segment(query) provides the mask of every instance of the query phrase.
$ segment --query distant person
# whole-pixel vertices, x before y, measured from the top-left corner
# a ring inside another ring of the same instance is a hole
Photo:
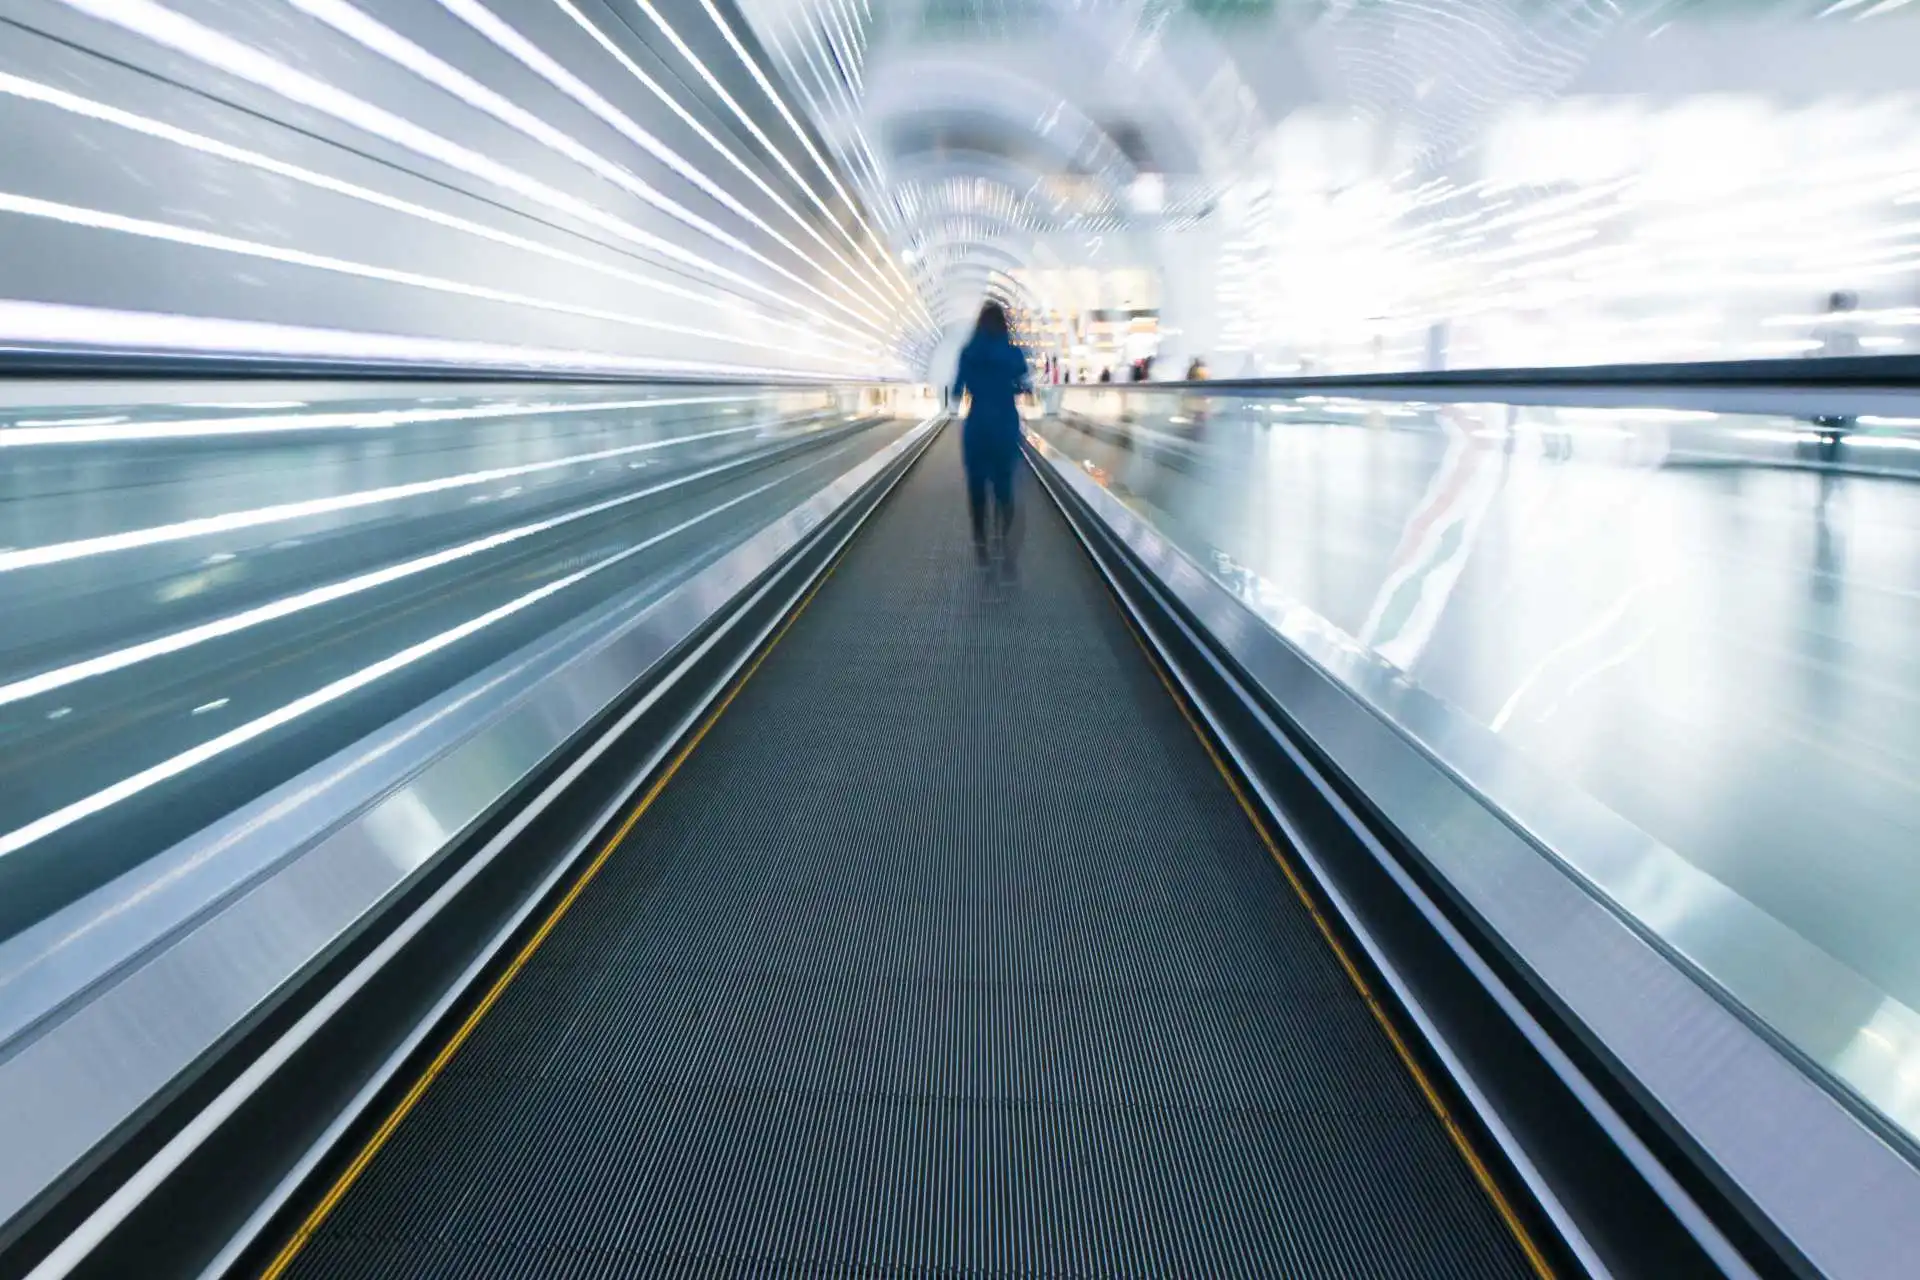
[[[1861,355],[1862,347],[1853,313],[1857,307],[1857,296],[1850,291],[1836,291],[1829,296],[1825,320],[1817,327],[1815,336],[1817,343],[1814,354],[1823,357],[1838,357]]]
[[[1020,421],[1015,402],[1016,396],[1031,389],[1026,355],[1010,340],[1007,314],[1000,304],[989,300],[981,308],[973,335],[960,354],[953,393],[955,399],[970,393],[973,399],[963,427],[962,446],[975,555],[982,566],[990,562],[987,510],[990,491],[994,509],[994,524],[1007,565],[1012,568],[1014,508],[1013,486],[1020,441]]]
[[[1182,412],[1180,416],[1186,417],[1191,425],[1193,437],[1197,440],[1204,436],[1208,422],[1210,397],[1203,394],[1184,394],[1180,398]],[[1184,381],[1190,383],[1208,380],[1210,374],[1203,356],[1195,355],[1185,370]]]
[[[1098,377],[1097,381],[1101,384],[1109,384],[1113,381],[1111,367],[1103,367]]]
[[[1863,352],[1856,321],[1857,296],[1850,291],[1836,291],[1829,296],[1825,317],[1815,332],[1816,348],[1809,354],[1823,358],[1838,358],[1858,356]],[[1821,465],[1831,466],[1839,462],[1843,438],[1856,425],[1851,415],[1820,415],[1812,420],[1818,429],[1814,456]]]

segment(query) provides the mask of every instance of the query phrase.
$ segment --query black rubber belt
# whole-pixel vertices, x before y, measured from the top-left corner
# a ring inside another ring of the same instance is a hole
[[[939,1272],[1020,1275],[1521,1277],[1545,1268],[1435,1109],[1126,628],[1064,523],[1025,474],[1018,580],[973,564],[953,431],[879,511],[820,594],[628,824],[273,1265],[275,1278]]]

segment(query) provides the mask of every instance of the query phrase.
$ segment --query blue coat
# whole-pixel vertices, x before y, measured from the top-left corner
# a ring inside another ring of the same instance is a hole
[[[976,332],[960,353],[954,389],[954,399],[970,392],[973,400],[963,428],[963,455],[968,467],[1010,465],[1017,455],[1020,438],[1020,420],[1015,404],[1015,396],[1030,387],[1026,355],[1006,337]]]

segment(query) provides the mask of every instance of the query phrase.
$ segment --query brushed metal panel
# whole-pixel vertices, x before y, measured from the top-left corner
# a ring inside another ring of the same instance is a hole
[[[1608,811],[1536,771],[1485,730],[1429,697],[1310,611],[1240,599],[1052,445],[1029,434],[1035,451],[1389,819],[1560,1002],[1798,1249],[1830,1276],[1876,1278],[1909,1274],[1920,1204],[1918,1171],[1690,973],[1580,880],[1591,865],[1613,885],[1684,885],[1700,873]],[[1831,992],[1862,981],[1783,926],[1723,889],[1712,928],[1731,957],[1772,954]]]

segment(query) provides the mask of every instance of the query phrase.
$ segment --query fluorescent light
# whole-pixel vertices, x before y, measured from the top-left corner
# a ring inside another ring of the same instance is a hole
[[[741,460],[732,460],[623,495],[299,593],[161,637],[0,685],[0,707],[252,628],[408,578],[621,507],[738,467]],[[678,443],[705,437],[683,437]]]
[[[221,410],[277,410],[301,408],[307,407],[309,402],[303,401],[208,401],[204,402],[176,402],[176,407],[185,408]]]
[[[149,0],[60,0],[69,7],[139,35],[401,147],[517,193],[664,256],[832,324],[847,326],[749,278],[610,214],[598,206],[575,197],[292,68],[239,41]]]
[[[0,91],[198,151],[440,226],[664,294],[732,313],[750,321],[808,332],[790,320],[772,318],[716,289],[697,290],[611,266],[595,260],[291,164],[23,78],[0,72]]]
[[[833,211],[745,110],[733,97],[659,12],[650,0],[635,0],[636,4],[743,124],[763,145],[778,165],[789,174],[829,220],[846,235],[855,250],[876,272],[880,269],[861,242],[845,231]],[[803,145],[821,166],[829,181],[852,209],[855,218],[877,245],[878,239],[858,212],[858,207],[841,187],[829,168],[819,158],[806,134],[797,124],[783,102],[773,93],[763,73],[746,53],[731,29],[709,5],[707,11],[739,58],[790,124]],[[917,297],[896,264],[887,258],[887,264],[907,289],[909,297]]]
[[[0,190],[0,212],[42,218],[96,230],[103,230],[379,281],[655,331],[692,336],[714,341],[779,350],[783,344],[718,331],[691,328],[682,323],[563,303],[464,282],[241,239],[229,235],[52,202]]]
[[[634,195],[688,227],[757,262],[869,327],[876,322],[662,193],[627,170],[611,162],[556,127],[480,83],[343,0],[285,0],[289,4],[453,96]],[[700,256],[676,247],[681,259],[741,283],[747,280]]]
[[[645,129],[476,0],[438,0],[447,9],[660,162],[743,219],[756,226],[817,271],[826,269],[717,183]]]
[[[490,484],[499,481],[648,452],[699,439],[708,439],[757,431],[757,426],[744,426],[608,449],[537,462],[485,470],[190,519],[162,525],[0,552],[0,573],[64,563],[78,559],[287,522]]]
[[[597,401],[531,402],[446,409],[414,409],[326,412],[255,417],[127,422],[124,418],[51,420],[23,420],[10,428],[0,428],[0,447],[64,446],[270,434],[339,429],[368,430],[437,422],[466,421],[745,402],[760,398],[749,395]]]
[[[0,836],[0,857],[6,856],[296,720],[481,631],[764,492],[790,478],[783,476],[739,495],[674,526],[328,684],[289,703]],[[818,466],[845,449],[843,448],[807,465]]]
[[[1729,430],[1726,434],[1731,438],[1747,441],[1767,443],[1819,443],[1823,438],[1820,433],[1809,431],[1798,431],[1762,428]]]
[[[1840,442],[1851,448],[1871,448],[1910,451],[1920,451],[1920,439],[1911,436],[1899,437],[1874,436],[1858,434],[1847,434],[1840,437]],[[1919,421],[1913,425],[1920,425]]]
[[[650,374],[664,376],[711,375],[744,378],[784,378],[826,383],[832,378],[813,370],[668,359],[611,353],[304,326],[247,320],[0,299],[0,341],[26,346],[183,352],[205,355],[470,367],[480,371],[508,368],[554,374]]]
[[[739,172],[749,180],[848,270],[858,273],[858,269],[764,179],[669,94],[569,0],[552,1],[608,54]],[[852,238],[836,221],[833,227],[852,243]],[[883,273],[874,278],[891,287]]]

